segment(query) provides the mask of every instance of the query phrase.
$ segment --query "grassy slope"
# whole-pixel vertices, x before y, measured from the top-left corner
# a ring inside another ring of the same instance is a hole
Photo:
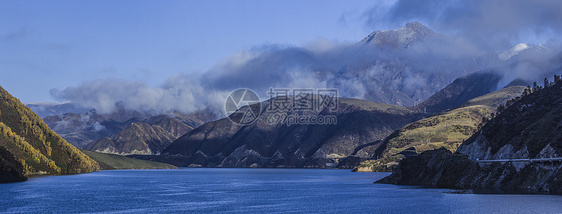
[[[522,86],[510,86],[512,87],[505,88],[498,91],[474,98],[464,103],[460,107],[480,105],[488,106],[496,108],[501,104],[505,104],[507,100],[521,95],[523,91],[526,87]]]
[[[467,139],[478,130],[478,126],[482,121],[483,117],[488,117],[501,104],[521,94],[525,87],[519,86],[513,86],[469,100],[459,108],[426,118],[407,125],[398,130],[386,139],[386,149],[381,154],[377,154],[380,158],[376,160],[368,160],[361,163],[356,169],[359,171],[389,171],[403,158],[405,153],[399,154],[407,149],[412,152],[419,154],[425,151],[437,149],[443,147],[453,152],[457,149],[463,141]]]
[[[26,175],[39,174],[59,174],[82,173],[95,171],[99,170],[99,165],[89,157],[67,142],[54,132],[34,113],[17,99],[0,87],[0,146],[4,147],[18,159],[23,164]]]
[[[80,150],[84,153],[89,156],[100,164],[102,170],[121,169],[176,169],[177,167],[168,164],[150,161],[136,159],[117,155],[107,154],[84,150]]]

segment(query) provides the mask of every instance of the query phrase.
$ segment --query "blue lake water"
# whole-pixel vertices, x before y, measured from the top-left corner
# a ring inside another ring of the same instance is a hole
[[[212,168],[183,168],[178,170],[119,170],[64,176],[49,176],[33,178],[26,182],[7,184],[0,184],[0,213],[18,213],[22,212],[39,213],[51,212],[58,213],[162,213],[179,212],[256,213],[271,212],[294,213],[481,213],[562,213],[562,196],[536,195],[501,195],[455,194],[445,189],[431,189],[381,184],[372,184],[389,173],[354,173],[344,170],[302,169],[234,169]]]

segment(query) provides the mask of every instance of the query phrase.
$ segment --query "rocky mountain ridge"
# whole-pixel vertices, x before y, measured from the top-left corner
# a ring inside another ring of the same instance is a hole
[[[165,118],[175,118],[188,127],[196,127],[208,121],[214,120],[216,116],[212,111],[206,109],[187,114],[179,112],[172,112],[165,114],[159,114],[155,115],[149,112],[141,112],[133,110],[127,110],[123,108],[118,108],[118,111],[108,114],[98,114],[96,110],[91,110],[82,114],[70,113],[54,116],[49,116],[44,118],[45,123],[61,136],[74,145],[81,148],[89,148],[99,140],[107,138],[109,139],[113,138],[128,128],[132,130],[131,124],[143,123],[152,125],[156,124],[168,131],[175,139],[186,132],[185,127],[169,121]]]
[[[193,129],[193,127],[191,127],[176,118],[166,117],[151,124],[147,123],[133,123],[112,138],[107,137],[103,138],[92,144],[88,145],[87,149],[92,151],[111,154],[126,155],[158,155],[172,142]]]

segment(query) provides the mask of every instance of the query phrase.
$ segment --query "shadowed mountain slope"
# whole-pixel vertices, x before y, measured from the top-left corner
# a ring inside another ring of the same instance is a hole
[[[422,114],[408,108],[354,99],[339,99],[339,107],[334,110],[326,108],[311,112],[289,110],[281,113],[290,117],[304,115],[311,117],[335,118],[337,122],[332,124],[289,124],[284,121],[271,123],[271,118],[279,112],[268,112],[269,101],[262,102],[262,113],[254,123],[243,126],[234,123],[228,118],[204,124],[175,141],[162,152],[164,156],[169,156],[181,157],[183,165],[215,167],[332,167],[342,158],[346,157],[353,152],[356,147],[366,143],[382,139],[398,127],[420,118]],[[245,111],[244,107],[238,111]]]

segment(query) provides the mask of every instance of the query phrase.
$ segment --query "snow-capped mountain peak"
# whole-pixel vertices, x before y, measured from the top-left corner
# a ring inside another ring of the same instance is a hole
[[[422,24],[418,22],[411,22],[406,24],[400,28],[392,30],[376,31],[372,33],[361,41],[362,44],[370,44],[383,47],[384,46],[388,46],[396,48],[407,48],[416,43],[428,39],[426,38],[436,37],[439,35]]]

